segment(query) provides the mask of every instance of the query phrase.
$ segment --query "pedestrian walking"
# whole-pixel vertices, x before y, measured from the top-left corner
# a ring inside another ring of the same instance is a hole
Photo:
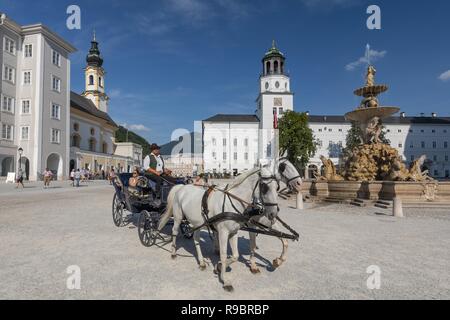
[[[71,186],[74,187],[74,183],[75,183],[74,179],[75,175],[75,169],[72,169],[72,170],[70,174]]]
[[[16,189],[20,186],[18,185],[22,185],[22,188],[24,188],[23,179],[24,179],[23,176],[23,170],[20,168],[19,168],[17,177],[16,182],[17,182]]]
[[[80,185],[81,174],[80,169],[77,169],[77,172],[76,170],[74,174],[74,178],[76,185],[76,187],[79,187]]]
[[[52,179],[53,175],[52,171],[50,171],[47,167],[43,174],[44,178],[44,189],[48,188]]]

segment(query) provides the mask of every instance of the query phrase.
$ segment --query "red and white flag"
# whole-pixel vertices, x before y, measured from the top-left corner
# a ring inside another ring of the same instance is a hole
[[[273,109],[274,123],[274,129],[278,129],[278,118],[277,109],[275,108]]]

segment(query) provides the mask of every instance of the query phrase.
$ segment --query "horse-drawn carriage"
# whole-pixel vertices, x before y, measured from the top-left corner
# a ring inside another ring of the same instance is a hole
[[[133,216],[139,214],[137,223],[139,239],[144,246],[149,247],[155,244],[157,239],[163,239],[157,229],[160,217],[165,211],[167,204],[167,197],[174,184],[164,182],[158,195],[156,191],[156,184],[152,181],[143,176],[139,177],[136,187],[129,187],[129,180],[133,175],[130,173],[122,173],[117,175],[113,181],[113,185],[115,189],[112,205],[112,214],[114,224],[118,227],[122,227],[129,224],[133,221]],[[188,223],[184,220],[181,226],[182,234],[187,238],[191,238],[192,234]],[[182,178],[178,178],[176,184],[187,184],[186,180]]]

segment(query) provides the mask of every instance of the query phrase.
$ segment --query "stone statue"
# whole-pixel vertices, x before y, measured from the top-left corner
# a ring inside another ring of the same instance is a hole
[[[323,164],[324,171],[324,175],[322,175],[316,174],[316,179],[320,181],[340,181],[345,180],[341,176],[337,174],[337,171],[335,166],[333,162],[329,159],[323,156],[320,157],[320,158]]]
[[[367,122],[368,123],[363,123],[360,125],[362,132],[361,143],[364,144],[381,143],[381,141],[380,136],[382,131],[382,127],[381,122],[379,117],[374,117]]]
[[[366,87],[370,87],[375,85],[375,78],[376,70],[371,64],[368,68],[366,78]]]
[[[410,172],[410,177],[412,181],[417,181],[415,182],[422,181],[427,181],[434,180],[427,174],[429,174],[428,170],[422,172],[422,168],[426,160],[426,155],[422,155],[419,159],[416,160],[411,164],[409,172]]]

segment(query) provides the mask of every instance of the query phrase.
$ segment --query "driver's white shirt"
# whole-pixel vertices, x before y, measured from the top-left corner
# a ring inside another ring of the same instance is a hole
[[[157,162],[156,171],[159,173],[163,173],[164,171],[164,166],[163,161],[160,155],[158,155],[158,156],[152,153],[152,154],[155,158]],[[148,155],[144,160],[143,167],[144,165],[145,170],[148,170],[150,167],[150,155]]]

